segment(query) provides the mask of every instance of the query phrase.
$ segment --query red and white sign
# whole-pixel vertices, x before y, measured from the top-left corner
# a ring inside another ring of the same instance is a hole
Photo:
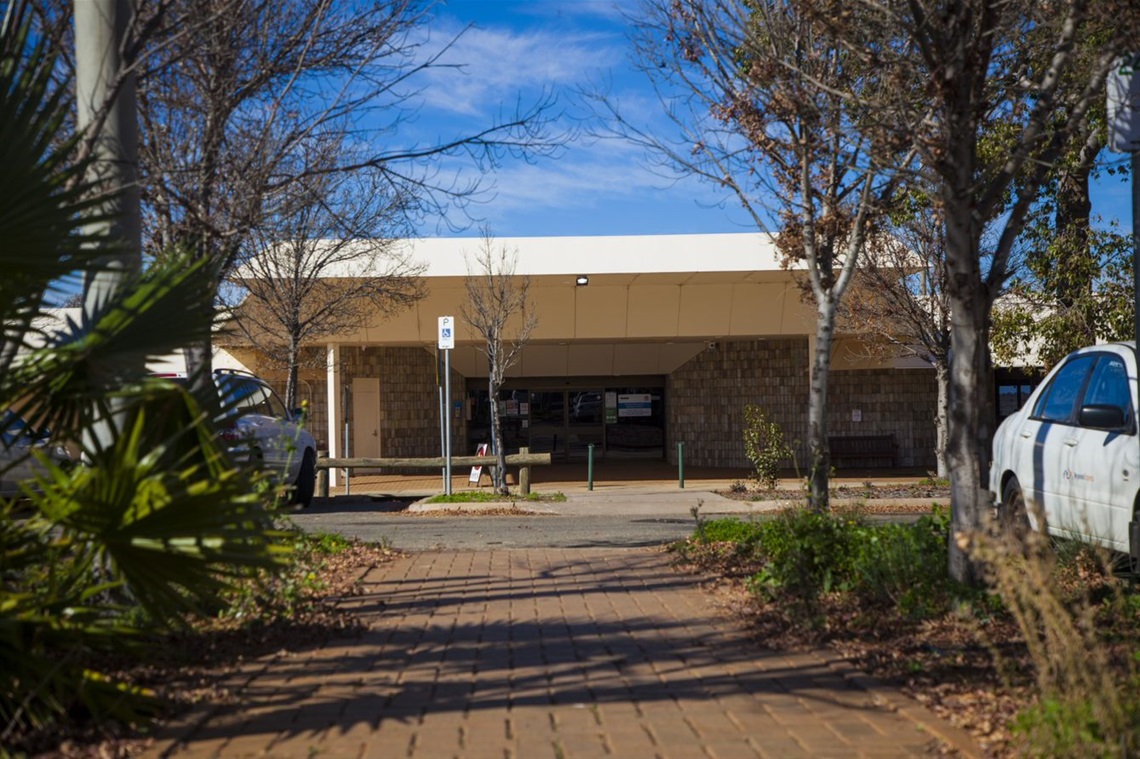
[[[473,466],[469,475],[469,483],[473,483],[478,484],[481,479],[483,466]],[[481,444],[477,447],[476,456],[488,456],[488,444]]]

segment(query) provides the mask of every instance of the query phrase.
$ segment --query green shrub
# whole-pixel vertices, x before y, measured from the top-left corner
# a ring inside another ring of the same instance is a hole
[[[1029,754],[1059,758],[1108,757],[1135,757],[1140,749],[1140,698],[1133,687],[1112,711],[1104,712],[1099,699],[1065,696],[1047,697],[1019,713],[1012,723],[1013,732],[1024,740]]]
[[[807,509],[788,509],[769,520],[754,522],[726,519],[703,523],[700,533],[707,542],[730,541],[744,545],[763,562],[763,568],[749,580],[750,589],[773,599],[782,599],[811,608],[822,595],[833,592],[853,593],[871,603],[892,604],[910,616],[923,617],[944,611],[956,595],[947,574],[947,546],[949,518],[945,510],[938,508],[913,524],[869,524],[858,512],[821,514]]]
[[[779,478],[779,469],[782,462],[793,458],[794,452],[785,440],[780,426],[769,418],[763,408],[748,403],[744,408],[744,422],[743,437],[746,456],[753,466],[753,477],[759,486],[766,489],[774,489]]]
[[[760,523],[745,521],[732,517],[703,521],[701,528],[696,535],[696,539],[706,543],[717,542],[734,542],[749,545],[756,543],[762,534],[762,527]]]
[[[781,512],[775,519],[763,523],[758,549],[766,561],[766,566],[751,579],[751,587],[770,596],[784,595],[811,607],[820,595],[838,589],[851,577],[850,556],[857,520],[804,509],[792,509]]]
[[[875,601],[894,604],[905,614],[917,617],[927,617],[945,610],[951,598],[949,578],[947,572],[947,550],[949,530],[949,512],[945,509],[935,505],[932,514],[921,517],[915,524],[885,524],[859,527],[852,543],[854,551],[851,584],[862,596]]]

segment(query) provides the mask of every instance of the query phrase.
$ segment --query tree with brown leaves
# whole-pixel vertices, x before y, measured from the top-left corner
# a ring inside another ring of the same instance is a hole
[[[655,82],[679,135],[675,140],[638,129],[611,106],[620,133],[652,151],[676,171],[706,178],[733,192],[761,230],[779,227],[777,243],[786,267],[801,273],[816,309],[816,331],[810,339],[808,428],[810,497],[813,509],[827,510],[830,466],[826,414],[829,373],[837,309],[850,283],[881,206],[892,196],[899,171],[910,159],[893,135],[862,128],[870,115],[860,103],[875,99],[884,82],[861,57],[832,43],[823,24],[794,0],[662,0],[648,3],[639,25],[638,54],[645,70]],[[842,93],[853,86],[859,89],[862,100]]]

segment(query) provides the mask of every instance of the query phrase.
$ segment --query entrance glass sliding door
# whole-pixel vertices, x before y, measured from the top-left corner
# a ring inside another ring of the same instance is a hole
[[[664,458],[665,432],[664,395],[662,387],[643,387],[610,388],[606,392],[606,452],[608,457],[639,458]]]
[[[603,392],[600,388],[591,390],[571,391],[567,392],[568,408],[568,458],[573,459],[586,458],[589,444],[593,444],[595,457],[600,457],[604,452],[604,417]]]
[[[565,459],[569,439],[567,431],[566,412],[566,391],[536,391],[530,393],[529,419],[530,449],[533,453],[549,452],[555,461]]]
[[[514,453],[526,445],[533,453],[552,453],[552,461],[585,460],[590,443],[594,445],[594,458],[664,458],[665,432],[664,392],[661,385],[648,383],[630,386],[605,386],[604,380],[567,389],[549,387],[554,382],[538,380],[539,389],[512,388],[502,390],[498,401],[503,427],[503,443],[507,453]],[[468,423],[469,447],[473,453],[477,443],[490,441],[490,405],[486,389],[468,385]]]

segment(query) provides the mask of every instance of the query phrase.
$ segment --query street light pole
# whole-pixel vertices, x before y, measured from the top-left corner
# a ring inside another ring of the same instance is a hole
[[[100,190],[110,195],[99,210],[101,220],[89,225],[89,229],[115,245],[105,256],[105,268],[88,276],[85,282],[84,310],[90,313],[115,292],[125,279],[141,268],[141,218],[138,179],[138,132],[136,110],[135,77],[123,55],[134,12],[133,0],[75,0],[77,118],[80,131],[96,130],[90,174]]]

